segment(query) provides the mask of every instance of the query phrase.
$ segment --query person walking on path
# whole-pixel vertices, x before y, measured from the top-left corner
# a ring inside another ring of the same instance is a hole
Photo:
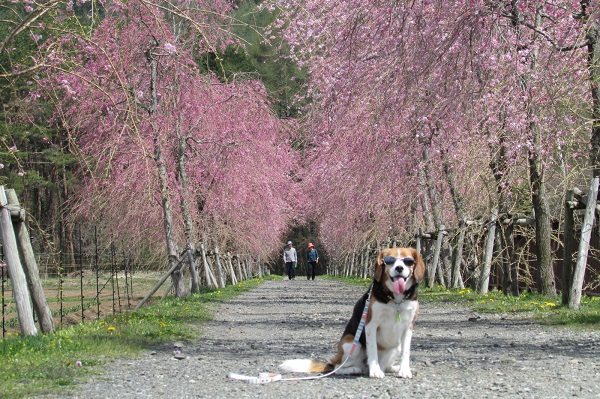
[[[293,246],[292,241],[288,241],[287,246],[284,251],[283,255],[283,259],[286,270],[287,271],[289,280],[295,279],[296,273],[295,269],[297,265],[297,254],[296,250]]]
[[[316,269],[317,264],[319,260],[319,257],[318,252],[314,247],[313,243],[308,243],[307,260],[308,263],[307,280],[313,280],[315,279]]]

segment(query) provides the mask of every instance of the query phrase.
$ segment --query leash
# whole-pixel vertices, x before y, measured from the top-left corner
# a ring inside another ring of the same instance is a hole
[[[351,358],[356,348],[357,347],[365,325],[369,308],[371,293],[373,288],[373,284],[371,284],[358,328],[354,338],[353,343],[348,355],[341,365],[330,372],[316,376],[299,377],[291,378],[282,378],[282,374],[266,373],[260,373],[258,377],[247,376],[234,373],[229,373],[228,377],[233,379],[252,384],[265,384],[275,382],[310,380],[314,380],[324,378],[334,374],[345,365],[347,361]]]

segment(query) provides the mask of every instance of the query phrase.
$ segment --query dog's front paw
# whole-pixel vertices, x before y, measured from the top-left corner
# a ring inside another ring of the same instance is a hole
[[[412,378],[412,373],[409,367],[405,367],[407,368],[401,368],[398,373],[398,377],[403,378]]]
[[[369,369],[369,377],[372,378],[383,378],[385,375],[383,371],[378,367],[374,367]]]

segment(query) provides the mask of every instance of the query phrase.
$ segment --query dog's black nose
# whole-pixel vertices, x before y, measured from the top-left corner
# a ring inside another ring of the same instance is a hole
[[[397,273],[401,274],[403,273],[403,269],[404,267],[400,265],[398,266],[396,266],[395,269]]]

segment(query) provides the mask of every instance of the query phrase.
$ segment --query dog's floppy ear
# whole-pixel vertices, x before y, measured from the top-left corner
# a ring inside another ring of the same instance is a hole
[[[421,256],[417,250],[413,248],[411,248],[412,252],[412,255],[415,261],[415,265],[413,270],[413,274],[418,283],[419,282],[423,279],[425,272],[425,267],[424,262]]]
[[[378,257],[375,262],[374,267],[374,280],[381,283],[381,279],[385,270],[385,266],[383,260],[386,254],[386,253],[385,249],[379,253]]]

